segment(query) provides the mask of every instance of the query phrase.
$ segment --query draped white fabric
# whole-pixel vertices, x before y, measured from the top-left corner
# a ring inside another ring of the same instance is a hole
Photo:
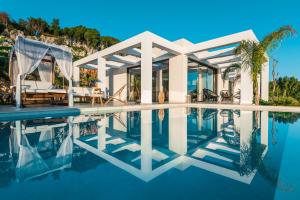
[[[21,104],[21,82],[25,79],[27,75],[33,72],[36,68],[40,67],[39,73],[41,80],[44,81],[51,80],[53,76],[48,75],[52,72],[50,69],[46,69],[47,65],[42,62],[42,59],[48,54],[55,58],[59,68],[62,73],[69,81],[69,106],[73,106],[72,81],[72,72],[73,74],[72,65],[72,54],[70,49],[66,47],[62,46],[44,43],[36,40],[26,39],[22,36],[18,36],[13,50],[15,53],[17,59],[17,63],[13,59],[13,53],[11,54],[10,71],[12,68],[13,76],[13,82],[16,86],[16,107],[19,108]],[[52,66],[48,67],[52,70]]]
[[[18,62],[17,66],[19,70],[19,74],[21,75],[21,79],[25,79],[26,75],[32,73],[40,64],[45,55],[48,54],[52,55],[55,59],[61,71],[65,77],[70,81],[72,77],[72,54],[70,50],[66,47],[43,43],[43,42],[27,39],[23,38],[25,37],[18,36],[15,44],[14,49]],[[41,66],[44,67],[46,66]]]
[[[63,169],[61,168],[71,167],[72,161],[73,147],[73,143],[70,133],[64,140],[60,147],[58,151],[52,167],[53,169],[58,168]]]
[[[16,174],[18,179],[20,180],[24,180],[29,179],[42,174],[46,173],[49,169],[47,165],[43,159],[41,157],[38,152],[36,148],[31,147],[26,136],[22,135],[22,145],[20,145],[19,156],[19,157],[16,168]]]
[[[46,82],[52,82],[52,72],[53,70],[52,63],[46,62],[41,62],[39,65],[38,70],[41,81]]]

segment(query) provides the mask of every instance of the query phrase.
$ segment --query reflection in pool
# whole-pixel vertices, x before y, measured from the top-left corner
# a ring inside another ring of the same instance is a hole
[[[56,119],[51,118],[5,122],[1,122],[0,149],[1,162],[0,167],[0,196],[15,198],[22,197],[17,193],[12,193],[20,187],[27,188],[33,195],[26,196],[30,199],[49,198],[63,198],[63,194],[68,193],[68,188],[81,188],[76,192],[72,191],[68,194],[76,199],[82,199],[80,195],[84,195],[96,199],[100,197],[113,198],[117,197],[138,199],[142,197],[152,199],[163,198],[185,199],[201,197],[205,199],[217,199],[221,198],[236,199],[273,199],[282,193],[293,193],[299,185],[291,186],[288,180],[280,180],[280,170],[286,137],[288,121],[280,121],[282,116],[275,113],[234,110],[228,110],[185,108],[174,108],[162,110],[147,110],[86,116],[82,115]],[[59,189],[56,193],[40,192],[48,188],[50,183],[52,190]],[[132,194],[131,189],[125,190],[124,187],[141,188]],[[111,186],[121,193],[116,195],[110,191]],[[160,193],[143,196],[151,191],[160,191]],[[166,190],[166,185],[173,185],[173,189]],[[178,191],[174,189],[189,191],[188,193]],[[32,187],[35,182],[39,182],[38,186]],[[97,184],[102,185],[101,189],[97,188]],[[84,181],[82,185],[76,181]],[[293,116],[296,124],[297,117]],[[43,188],[39,192],[36,188]]]

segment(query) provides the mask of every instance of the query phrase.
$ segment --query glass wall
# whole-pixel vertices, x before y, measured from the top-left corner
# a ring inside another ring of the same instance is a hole
[[[152,101],[154,102],[158,102],[158,98],[160,90],[164,91],[165,101],[168,101],[169,81],[169,64],[168,60],[163,60],[165,61],[161,61],[153,63],[152,78]],[[131,101],[140,102],[141,94],[141,67],[139,66],[135,66],[137,67],[128,68],[127,72],[128,74],[128,101]]]
[[[191,97],[192,101],[202,101],[202,93],[203,89],[208,89],[214,92],[216,92],[217,88],[216,79],[216,69],[214,69],[203,64],[196,62],[192,60],[189,60],[188,69],[188,84],[187,89],[188,93]]]

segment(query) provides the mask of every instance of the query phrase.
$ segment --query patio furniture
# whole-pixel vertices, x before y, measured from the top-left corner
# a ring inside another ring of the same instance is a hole
[[[22,36],[18,36],[15,42],[15,45],[12,49],[9,62],[9,73],[11,82],[11,86],[15,88],[15,92],[14,96],[17,109],[21,106],[21,99],[37,101],[37,99],[41,100],[44,98],[51,103],[64,100],[68,95],[68,100],[69,106],[73,106],[72,85],[72,74],[73,70],[72,61],[72,52],[68,47],[51,44],[35,40],[25,38]],[[66,90],[58,89],[53,86],[54,81],[55,69],[57,65],[61,74],[69,81],[68,92]],[[21,87],[25,85],[25,88]]]
[[[239,100],[240,100],[240,90],[238,90],[233,96],[233,98],[235,98]]]
[[[220,90],[221,102],[227,101],[232,102],[233,100],[233,95],[231,94],[230,93],[228,90],[222,90],[221,92]]]
[[[216,93],[208,89],[204,88],[203,91],[204,102],[205,101],[215,101],[217,102],[219,97]]]
[[[121,99],[121,95],[124,90],[125,89],[127,84],[125,84],[111,96],[108,98],[104,104],[105,105],[106,105],[111,101],[116,100],[124,104],[126,104],[126,99],[125,101]]]
[[[80,102],[85,101],[88,99],[89,99],[92,104],[93,106],[94,104],[98,99],[102,106],[103,104],[103,100],[102,100],[104,96],[104,92],[99,88],[83,87],[73,87],[73,94],[75,98],[80,98]]]

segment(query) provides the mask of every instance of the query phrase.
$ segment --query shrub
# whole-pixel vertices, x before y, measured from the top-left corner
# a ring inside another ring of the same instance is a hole
[[[277,97],[273,99],[271,99],[268,101],[260,100],[260,105],[274,105],[291,106],[300,106],[300,105],[299,101],[292,97]]]

